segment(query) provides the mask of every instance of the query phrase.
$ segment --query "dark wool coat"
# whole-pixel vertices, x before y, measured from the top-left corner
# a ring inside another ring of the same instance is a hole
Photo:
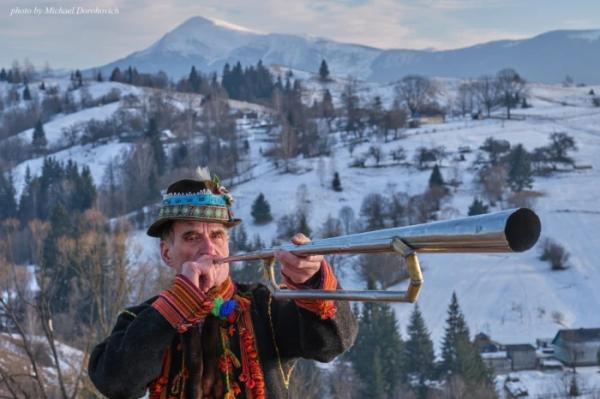
[[[136,398],[144,395],[149,384],[160,375],[165,351],[170,347],[173,354],[169,375],[169,390],[182,364],[187,367],[189,376],[185,383],[185,392],[172,396],[188,398],[213,398],[213,392],[205,392],[208,379],[222,385],[222,375],[217,366],[221,350],[218,324],[227,322],[210,315],[202,322],[182,334],[178,333],[151,304],[157,298],[153,298],[143,304],[128,309],[120,314],[111,335],[95,347],[89,360],[89,376],[99,391],[110,398]],[[349,348],[353,343],[357,333],[357,324],[348,302],[344,301],[335,302],[337,310],[335,317],[323,321],[317,314],[297,306],[293,301],[272,299],[267,288],[259,284],[249,285],[237,285],[238,292],[249,297],[251,301],[251,316],[254,328],[257,349],[265,380],[267,398],[289,398],[288,391],[285,386],[283,374],[287,374],[297,358],[313,359],[322,362],[329,362]],[[229,341],[231,351],[240,358],[239,336],[237,331]],[[241,393],[235,398],[245,398],[245,387],[241,384]],[[268,306],[271,299],[271,326]],[[292,375],[290,385],[295,383]],[[172,392],[168,392],[167,398],[171,397]],[[278,362],[277,348],[280,358]]]

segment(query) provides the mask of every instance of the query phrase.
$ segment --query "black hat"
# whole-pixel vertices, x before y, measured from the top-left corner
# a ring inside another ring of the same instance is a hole
[[[175,220],[193,220],[211,223],[221,223],[228,227],[232,227],[241,223],[241,219],[234,218],[230,208],[234,199],[225,187],[220,186],[218,178],[210,180],[183,179],[175,182],[169,186],[166,193],[163,197],[158,217],[154,223],[147,230],[148,235],[154,237],[160,237],[163,229],[168,222]]]

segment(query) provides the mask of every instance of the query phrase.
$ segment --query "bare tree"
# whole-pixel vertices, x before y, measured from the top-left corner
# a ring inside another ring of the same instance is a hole
[[[499,99],[499,95],[498,82],[496,78],[492,76],[488,75],[483,75],[478,79],[474,82],[472,87],[474,92],[475,97],[478,103],[485,108],[488,118],[490,115],[492,110],[498,103]]]
[[[338,216],[342,223],[343,231],[345,235],[353,233],[355,230],[355,225],[356,223],[354,210],[349,206],[344,206],[339,210]]]
[[[404,258],[392,253],[376,254],[361,255],[359,263],[359,267],[361,278],[365,281],[373,281],[377,283],[380,288],[385,289],[400,282],[408,277]]]
[[[399,102],[405,104],[412,116],[413,116],[419,112],[428,104],[432,102],[434,97],[439,90],[432,80],[426,77],[418,75],[408,75],[400,80],[396,86],[395,86],[396,98]]]
[[[353,133],[355,138],[362,138],[362,121],[361,123],[362,112],[360,108],[360,100],[357,93],[358,89],[357,86],[357,82],[355,78],[350,77],[342,92],[341,97],[342,102],[346,115],[346,130]]]
[[[498,72],[497,77],[498,97],[500,102],[506,109],[507,115],[507,119],[511,118],[510,110],[522,101],[526,94],[526,81],[513,69],[507,68]]]
[[[360,398],[361,386],[361,382],[359,377],[350,363],[338,360],[334,364],[334,366],[330,372],[331,393],[331,397],[337,399],[356,399]]]
[[[505,166],[501,164],[496,165],[483,168],[477,173],[477,183],[482,190],[482,194],[492,205],[499,201],[501,201],[507,186],[507,179],[508,173]]]
[[[473,82],[468,81],[460,84],[457,94],[454,100],[455,105],[456,109],[460,112],[462,116],[469,113],[472,113],[474,109],[476,103],[474,86]]]
[[[387,138],[389,131],[393,131],[394,135],[394,139],[398,139],[400,130],[405,127],[408,117],[406,112],[401,106],[399,101],[395,100],[392,105],[391,109],[385,113],[384,118],[383,125],[384,139],[387,143]]]
[[[290,365],[292,374],[291,383],[289,389],[289,397],[294,398],[318,399],[323,397],[326,384],[324,384],[324,372],[318,367],[314,361],[305,359],[299,359],[294,365]]]
[[[385,154],[381,148],[380,146],[374,146],[376,145],[369,147],[368,152],[369,156],[373,157],[374,160],[376,165],[378,166],[382,158],[384,158]]]
[[[85,369],[92,346],[98,338],[109,333],[119,311],[123,308],[131,286],[125,246],[126,230],[118,227],[113,233],[106,228],[106,220],[96,210],[89,210],[78,219],[80,235],[75,238],[65,236],[58,239],[57,251],[61,264],[74,270],[76,278],[71,284],[72,290],[68,311],[56,314],[51,304],[55,294],[56,276],[41,268],[35,277],[21,273],[24,269],[11,262],[3,261],[0,270],[8,270],[4,277],[0,276],[0,313],[8,319],[11,335],[1,335],[2,342],[9,338],[11,345],[3,346],[0,364],[0,396],[14,398],[53,398],[72,399],[80,397],[99,397],[85,373]],[[28,226],[33,233],[34,251],[39,252],[49,230],[38,222],[33,222]],[[3,260],[13,250],[6,245],[2,250]],[[65,346],[64,342],[69,342],[70,347]],[[12,361],[4,362],[9,356]]]
[[[0,313],[7,317],[14,334],[10,336],[14,347],[18,348],[18,352],[8,351],[7,356],[11,356],[17,363],[0,362],[0,392],[6,391],[13,398],[47,398],[54,397],[66,399],[76,398],[81,385],[83,374],[83,358],[78,369],[64,369],[65,359],[54,331],[52,315],[49,304],[48,295],[51,291],[50,285],[42,279],[38,279],[39,291],[34,295],[30,288],[31,275],[23,277],[14,263],[4,262],[1,268],[9,271],[10,278],[3,281],[2,292],[0,299]],[[10,246],[3,248],[3,255],[9,255],[12,250]],[[50,359],[39,356],[41,352],[49,355]],[[15,230],[10,230],[8,234],[13,234]]]
[[[122,154],[122,159],[121,178],[119,179],[123,185],[121,188],[127,192],[126,199],[127,197],[126,211],[130,211],[144,206],[153,193],[152,190],[158,190],[158,182],[154,182],[153,187],[149,184],[155,167],[154,157],[152,148],[150,144],[146,142],[138,142],[131,151]]]
[[[294,167],[293,159],[297,154],[297,135],[294,128],[288,124],[289,123],[284,122],[281,127],[279,138],[278,147],[278,157],[283,160],[284,166],[284,172],[288,173],[293,171]]]

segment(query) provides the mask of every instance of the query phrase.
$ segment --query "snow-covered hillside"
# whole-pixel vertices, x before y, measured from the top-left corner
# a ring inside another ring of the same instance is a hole
[[[589,87],[568,87],[537,84],[530,87],[532,108],[515,110],[520,120],[489,119],[485,120],[455,119],[439,125],[428,125],[406,131],[402,139],[386,143],[379,142],[375,138],[352,149],[354,154],[364,152],[372,145],[379,145],[386,153],[402,145],[411,160],[417,147],[442,145],[453,154],[466,145],[475,150],[489,137],[508,140],[513,144],[521,143],[529,150],[547,144],[549,136],[555,132],[565,132],[574,137],[580,150],[574,156],[577,164],[592,167],[557,174],[547,177],[536,177],[533,189],[544,194],[534,206],[542,221],[543,235],[561,242],[571,254],[569,270],[552,273],[548,264],[538,260],[537,248],[521,254],[421,255],[425,272],[425,282],[419,303],[438,350],[443,330],[446,311],[452,292],[456,292],[473,333],[485,332],[502,343],[534,342],[536,338],[552,337],[560,327],[600,327],[600,313],[595,311],[600,299],[600,267],[595,256],[600,244],[600,208],[597,200],[600,190],[600,112],[589,104]],[[275,222],[259,227],[251,223],[250,206],[260,191],[264,193],[271,206],[274,220],[296,209],[296,192],[301,185],[306,185],[310,202],[310,226],[316,231],[328,215],[337,216],[340,207],[350,206],[358,216],[364,195],[374,192],[404,191],[411,195],[422,193],[427,186],[430,171],[420,171],[413,167],[403,166],[352,168],[350,149],[339,140],[331,157],[296,160],[298,174],[282,174],[260,154],[272,141],[261,119],[267,112],[261,107],[232,101],[234,109],[251,109],[258,112],[259,119],[238,119],[239,131],[249,140],[251,157],[245,174],[252,180],[233,187],[236,214],[243,219],[250,237],[257,233],[269,244],[277,231]],[[131,144],[115,140],[100,144],[79,145],[51,154],[61,161],[72,160],[90,166],[95,183],[101,184],[106,164]],[[462,183],[453,194],[441,217],[466,217],[468,207],[478,193],[474,186],[471,167],[475,154],[469,153],[464,161],[443,161],[442,175],[459,177]],[[93,119],[110,118],[117,106],[113,103],[66,115],[58,115],[46,125],[48,139],[52,144],[64,126]],[[131,246],[146,249],[136,259],[158,258],[154,240],[144,236],[143,231],[134,231],[131,238]],[[358,82],[364,98],[380,95],[388,105],[393,95],[392,86]],[[35,158],[22,163],[13,170],[17,190],[21,191],[26,167],[34,175],[38,174],[43,158]],[[300,76],[295,72],[296,77],[305,79],[306,100],[320,98],[323,87],[308,75]],[[401,328],[405,330],[412,305],[395,305]],[[340,277],[345,287],[359,286],[352,268],[347,268]],[[329,188],[334,170],[340,173],[343,191],[335,192]],[[91,93],[107,93],[114,83],[92,83]],[[344,79],[327,84],[335,98],[339,97]],[[148,95],[144,90],[122,84],[121,91],[134,90],[140,96]],[[448,81],[443,95],[451,97],[456,85]],[[31,130],[20,133],[29,141]]]
[[[560,327],[600,327],[600,313],[594,311],[600,301],[600,268],[595,255],[600,245],[600,211],[597,200],[600,190],[600,111],[589,106],[564,106],[554,104],[563,100],[565,89],[548,86],[532,87],[536,107],[522,111],[529,115],[522,121],[487,120],[483,121],[463,120],[409,130],[405,139],[383,145],[384,152],[402,145],[411,156],[419,146],[443,145],[453,153],[461,146],[479,147],[486,138],[507,139],[513,144],[521,143],[529,150],[546,144],[551,133],[559,131],[568,133],[576,139],[579,149],[575,156],[577,163],[591,165],[592,169],[567,172],[545,178],[536,178],[533,189],[544,194],[534,206],[542,221],[542,235],[558,240],[571,252],[570,269],[560,272],[551,272],[548,264],[540,261],[536,249],[520,254],[441,254],[420,256],[425,269],[425,282],[419,302],[435,342],[439,345],[443,331],[446,309],[452,294],[455,290],[473,332],[486,332],[502,343],[535,342],[536,338],[553,336]],[[363,198],[367,193],[389,191],[390,187],[413,194],[424,192],[431,172],[398,166],[362,169],[350,168],[350,155],[347,148],[341,146],[332,157],[322,160],[299,160],[299,164],[308,172],[295,175],[283,175],[274,170],[267,170],[252,181],[235,187],[237,214],[245,220],[251,236],[256,231],[269,243],[277,227],[273,224],[261,227],[252,226],[249,206],[260,191],[266,194],[275,219],[294,210],[296,189],[302,184],[307,185],[311,204],[311,226],[319,227],[328,215],[336,216],[341,206],[351,206],[358,215]],[[455,209],[455,216],[466,216],[469,205],[477,193],[473,186],[473,174],[468,170],[473,158],[468,157],[457,165],[463,183],[454,195],[449,206]],[[333,169],[339,171],[344,191],[337,193],[328,188]],[[412,306],[396,305],[401,327],[405,329]],[[566,96],[585,98],[587,90],[572,88]],[[341,279],[346,287],[354,284],[351,271]],[[558,311],[564,316],[563,325],[556,324],[552,317]],[[373,143],[366,143],[354,149],[355,154],[364,151]],[[324,164],[326,179],[323,187],[319,176]],[[455,173],[447,164],[441,174]],[[550,95],[552,102],[538,99]]]

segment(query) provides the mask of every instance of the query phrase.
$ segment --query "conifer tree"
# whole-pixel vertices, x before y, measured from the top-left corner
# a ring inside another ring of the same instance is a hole
[[[0,220],[10,218],[17,217],[17,205],[15,197],[16,193],[11,172],[5,173],[0,172]]]
[[[489,212],[489,207],[483,203],[483,201],[477,198],[474,198],[474,199],[468,210],[468,216],[472,216],[481,214],[485,214]]]
[[[146,202],[153,202],[160,198],[160,185],[159,178],[157,174],[156,168],[153,168],[150,173],[148,181],[147,189],[145,199]]]
[[[237,247],[235,252],[242,251],[247,251],[249,250],[249,246],[247,233],[245,228],[243,224],[239,227],[240,228],[233,230],[237,232],[235,233],[236,243],[236,247]]]
[[[155,118],[150,118],[149,123],[148,129],[146,132],[146,137],[150,138],[150,143],[152,148],[157,172],[158,176],[162,176],[166,172],[167,162],[167,157],[161,140],[160,139],[160,134],[157,123]]]
[[[343,191],[343,188],[342,188],[340,179],[339,174],[340,173],[336,172],[334,173],[334,177],[332,181],[332,189],[335,191],[339,192]]]
[[[181,143],[171,151],[171,155],[172,163],[174,170],[185,166],[188,160],[189,151],[188,147],[185,143]]]
[[[77,69],[74,75],[74,79],[76,84],[76,87],[82,87],[83,83],[82,82],[82,75],[80,71],[78,70]]]
[[[18,209],[19,219],[23,225],[24,224],[35,217],[36,201],[35,202],[36,194],[36,190],[35,183],[32,178],[29,166],[27,166],[25,174],[24,185],[19,202],[19,207]]]
[[[75,186],[75,192],[78,197],[78,205],[77,210],[83,211],[92,208],[96,199],[97,194],[89,166],[85,165],[82,169],[81,174],[77,180],[77,184]]]
[[[0,81],[7,81],[7,73],[5,69],[6,68],[2,68],[0,71]]]
[[[507,161],[509,165],[509,170],[507,180],[509,185],[514,192],[518,192],[522,191],[526,188],[531,188],[533,183],[530,154],[525,150],[522,144],[517,144],[510,152],[507,157]]]
[[[326,81],[329,80],[329,74],[330,74],[328,66],[326,61],[323,59],[320,65],[319,72],[319,76],[322,81]]]
[[[133,83],[133,70],[131,66],[129,66],[126,70],[124,79],[126,83],[131,84]]]
[[[255,234],[252,242],[250,245],[251,250],[253,251],[263,249],[265,248],[265,244],[262,241],[259,234]]]
[[[468,387],[484,387],[490,392],[494,392],[494,376],[492,370],[485,365],[477,347],[470,340],[469,330],[460,307],[455,293],[453,293],[447,314],[445,333],[442,344],[442,362],[440,366],[440,371],[443,377],[450,377],[454,375],[459,375]]]
[[[365,302],[359,317],[358,308],[354,308],[359,320],[359,332],[355,344],[345,356],[349,359],[357,373],[363,383],[359,397],[370,398],[387,398],[396,397],[399,386],[402,381],[404,366],[403,350],[404,346],[398,327],[394,311],[388,304]],[[375,289],[375,284],[369,280],[368,289]]]
[[[72,235],[72,229],[70,217],[65,208],[59,203],[53,210],[50,219],[50,231],[44,242],[42,257],[42,268],[44,277],[48,278],[53,291],[50,297],[50,305],[53,313],[60,313],[67,310],[69,305],[70,280],[72,276],[68,266],[59,261],[59,249],[58,244],[61,237]]]
[[[457,344],[457,362],[458,368],[457,373],[462,376],[463,379],[467,386],[480,387],[487,387],[489,392],[494,392],[494,377],[493,370],[485,364],[476,346],[472,343],[466,340],[459,340]]]
[[[405,346],[406,372],[415,374],[418,379],[421,386],[423,385],[426,379],[433,377],[434,371],[434,351],[433,344],[418,305],[416,305],[410,317],[408,328],[407,326],[408,339]]]
[[[264,197],[263,193],[260,193],[255,200],[252,206],[251,213],[254,220],[254,223],[260,225],[268,223],[272,221],[272,216],[270,210],[270,206],[268,202]]]
[[[111,81],[122,82],[123,80],[123,76],[121,71],[119,67],[115,67],[111,73],[109,80]]]
[[[151,143],[152,147],[158,175],[161,176],[165,174],[167,165],[167,157],[162,143],[159,135],[151,137]]]
[[[459,306],[456,295],[453,291],[451,302],[447,312],[448,315],[446,321],[445,333],[442,344],[442,362],[440,369],[443,374],[456,374],[460,368],[457,357],[458,345],[463,341],[469,342],[469,331]]]
[[[189,85],[192,92],[199,92],[200,86],[200,82],[201,84],[200,78],[196,70],[195,66],[192,66],[188,79]]]
[[[429,187],[437,186],[438,187],[443,187],[445,183],[441,174],[438,164],[435,164],[429,179]]]
[[[308,237],[310,237],[312,233],[312,231],[308,223],[308,217],[306,213],[301,211],[299,211],[297,216],[297,220],[298,224],[297,228],[297,232],[301,233]]]
[[[25,85],[25,87],[23,90],[22,97],[24,101],[31,101],[32,99],[31,93],[29,88],[28,85]]]
[[[328,89],[324,92],[323,96],[322,105],[322,114],[321,116],[325,118],[331,118],[335,117],[335,109],[330,91]]]
[[[98,82],[103,82],[103,80],[104,80],[101,72],[100,71],[97,73],[96,80]]]
[[[37,151],[41,151],[45,149],[47,145],[47,141],[45,136],[45,132],[41,120],[38,120],[34,128],[34,130],[32,140],[32,144]]]

